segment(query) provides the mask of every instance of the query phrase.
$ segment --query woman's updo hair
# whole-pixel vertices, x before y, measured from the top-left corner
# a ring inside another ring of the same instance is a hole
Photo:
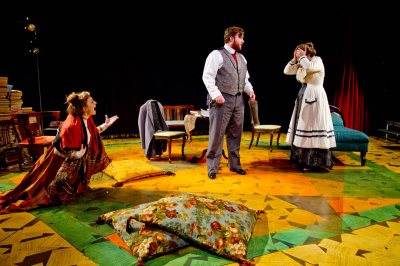
[[[72,115],[75,116],[80,116],[84,114],[83,107],[87,107],[87,100],[91,97],[90,93],[86,91],[83,91],[78,93],[74,92],[73,92],[66,97],[66,104],[68,104],[67,111],[67,113]]]
[[[306,51],[306,55],[310,55],[311,57],[315,56],[317,52],[316,51],[312,42],[307,42],[307,43],[299,45],[300,46],[302,47],[300,48]]]
[[[317,52],[316,51],[312,42],[306,42],[308,43],[301,44],[296,47],[297,48],[299,48],[305,51],[306,53],[306,55],[310,55],[311,57],[315,56]]]

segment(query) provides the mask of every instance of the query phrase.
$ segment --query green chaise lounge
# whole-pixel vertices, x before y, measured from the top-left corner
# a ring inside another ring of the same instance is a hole
[[[364,133],[360,131],[353,129],[345,127],[345,125],[341,114],[336,107],[331,106],[331,113],[336,141],[336,147],[331,149],[334,151],[345,151],[360,152],[361,164],[363,166],[365,166],[366,160],[366,154],[368,150],[369,137]]]

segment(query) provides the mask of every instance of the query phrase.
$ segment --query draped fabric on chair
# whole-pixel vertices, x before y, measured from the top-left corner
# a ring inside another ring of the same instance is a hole
[[[142,149],[144,150],[144,155],[148,158],[156,157],[157,155],[161,155],[166,149],[167,141],[161,141],[155,142],[154,133],[161,130],[168,130],[168,126],[166,124],[164,120],[159,120],[160,114],[157,113],[162,111],[159,109],[163,107],[158,101],[153,100],[149,100],[140,107],[138,121],[139,134],[140,136]],[[158,108],[154,105],[161,105]]]
[[[182,138],[182,158],[185,159],[184,153],[184,149],[186,138],[186,131],[170,131],[165,121],[164,114],[162,111],[162,104],[155,100],[148,100],[145,104],[141,106],[139,113],[138,123],[140,136],[142,143],[142,147],[145,153],[145,156],[149,159],[157,155],[161,156],[162,152],[165,151],[165,145],[167,142],[168,150],[168,155],[169,161],[171,164],[171,148],[172,140],[175,139]]]
[[[162,114],[157,101],[152,101],[151,104],[152,112],[153,116],[153,120],[155,132],[158,132],[166,130],[163,124],[165,124],[162,119],[163,119],[163,114]],[[162,151],[166,151],[167,143],[167,141],[163,139],[158,140],[154,139],[153,145],[156,146],[153,148],[157,150],[159,155],[161,155]]]

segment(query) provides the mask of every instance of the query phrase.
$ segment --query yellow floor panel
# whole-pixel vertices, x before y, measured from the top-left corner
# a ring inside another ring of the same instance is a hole
[[[306,245],[290,249],[289,249],[282,252],[286,254],[300,259],[307,263],[314,265],[319,264],[319,262],[321,262],[325,260],[326,253],[317,245],[313,244],[310,245]]]
[[[1,215],[0,232],[1,260],[0,265],[52,265],[56,266],[63,265],[97,265],[86,257],[63,238],[54,231],[47,225],[35,218],[37,217],[25,212],[16,213]]]

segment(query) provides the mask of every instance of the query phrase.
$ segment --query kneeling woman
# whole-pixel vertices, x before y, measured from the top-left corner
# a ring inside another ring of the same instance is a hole
[[[72,200],[79,194],[87,190],[89,181],[92,175],[105,169],[111,161],[107,155],[100,137],[100,133],[104,131],[118,119],[118,115],[110,118],[106,116],[105,123],[97,127],[94,123],[92,116],[96,114],[96,103],[87,90],[79,93],[74,92],[67,96],[66,102],[68,115],[61,127],[53,146],[49,147],[45,153],[38,159],[20,183],[15,188],[0,195],[0,213],[29,210],[43,206],[58,205],[65,201]]]

